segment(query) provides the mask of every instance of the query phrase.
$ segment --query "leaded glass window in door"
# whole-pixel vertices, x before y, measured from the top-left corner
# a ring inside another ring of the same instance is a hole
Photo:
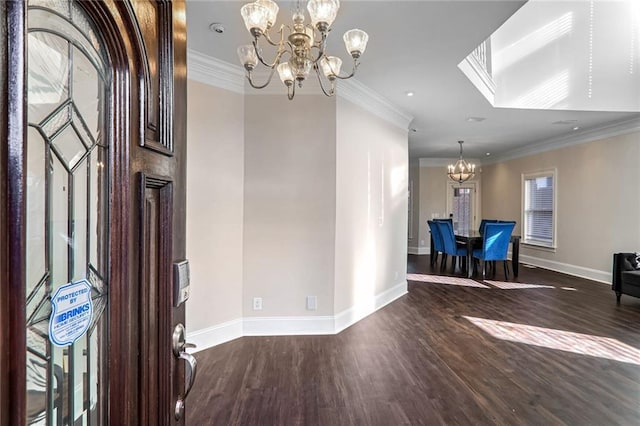
[[[110,86],[110,72],[104,47],[79,2],[30,0],[28,4],[28,118],[27,161],[27,277],[26,286],[27,354],[27,423],[42,425],[68,424],[73,425],[102,424],[106,418],[106,363],[108,300],[108,225],[109,139],[105,124]],[[93,316],[88,329],[75,343],[63,347],[55,345],[49,339],[49,320],[52,312],[51,297],[61,286],[85,279],[89,283],[93,308]]]

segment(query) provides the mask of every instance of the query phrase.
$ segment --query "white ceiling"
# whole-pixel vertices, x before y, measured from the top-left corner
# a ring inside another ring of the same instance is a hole
[[[329,38],[329,52],[343,58],[347,70],[349,61],[341,37],[346,30],[356,27],[365,30],[370,36],[368,47],[362,58],[356,78],[414,117],[411,127],[417,129],[409,135],[409,149],[411,158],[450,158],[458,155],[458,140],[464,140],[465,157],[485,158],[485,153],[490,152],[493,157],[528,148],[534,144],[622,121],[637,120],[640,124],[640,114],[631,112],[560,111],[494,108],[456,66],[476,47],[523,5],[524,1],[507,0],[497,1],[373,1],[341,0],[341,7]],[[240,17],[239,8],[247,1],[207,1],[188,0],[187,5],[188,48],[233,64],[238,64],[236,49],[238,45],[250,43],[250,37]],[[280,6],[279,23],[288,22],[293,3],[277,1]],[[214,22],[222,23],[226,29],[222,35],[212,33],[208,26]],[[483,122],[466,122],[467,117],[485,117]],[[564,120],[577,120],[577,123],[561,125],[551,123]],[[407,90],[416,93],[413,97],[406,96]],[[577,131],[573,130],[574,125],[581,128]]]

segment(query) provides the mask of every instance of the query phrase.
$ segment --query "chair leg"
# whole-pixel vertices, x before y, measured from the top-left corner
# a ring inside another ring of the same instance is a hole
[[[482,275],[483,281],[486,279],[486,268],[487,262],[485,261],[483,261]]]
[[[455,270],[457,262],[457,256],[452,256],[452,273],[455,273]]]
[[[509,278],[509,270],[508,263],[505,259],[504,264],[505,281],[507,281]]]
[[[441,263],[440,270],[443,271],[445,270],[448,256],[447,254],[443,253]]]
[[[617,305],[620,305],[621,295],[623,293],[619,292],[616,292],[616,299]]]

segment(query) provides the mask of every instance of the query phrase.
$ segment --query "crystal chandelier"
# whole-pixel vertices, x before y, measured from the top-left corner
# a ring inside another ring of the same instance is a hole
[[[463,141],[457,141],[460,145],[460,155],[458,161],[453,165],[448,165],[448,174],[449,178],[456,182],[461,183],[465,182],[475,176],[475,164],[471,164],[463,159]]]
[[[259,90],[269,85],[276,69],[286,88],[289,100],[294,99],[296,82],[300,89],[312,70],[316,73],[323,93],[327,96],[334,96],[336,79],[347,79],[353,77],[359,64],[358,60],[365,51],[368,39],[367,33],[358,29],[353,29],[346,32],[343,37],[347,50],[353,59],[353,69],[349,75],[341,75],[342,60],[335,56],[328,56],[325,51],[327,38],[340,6],[340,0],[308,0],[307,7],[312,25],[304,23],[305,17],[299,1],[293,14],[293,25],[281,25],[277,31],[273,30],[279,8],[273,0],[257,0],[241,7],[241,14],[247,29],[253,37],[252,44],[240,46],[237,51],[241,62],[245,68],[247,78],[251,86]],[[271,70],[265,84],[255,84],[252,74],[258,62]],[[261,38],[276,49],[275,57],[272,62],[265,61],[258,43]],[[274,41],[270,34],[271,29],[279,36]],[[328,82],[323,83],[323,76]],[[285,31],[288,35],[285,39]]]

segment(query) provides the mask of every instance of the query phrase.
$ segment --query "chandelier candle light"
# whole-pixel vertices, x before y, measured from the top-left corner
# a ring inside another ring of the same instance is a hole
[[[463,146],[462,148],[463,141],[457,141],[460,145],[460,155],[458,161],[453,165],[448,165],[448,175],[450,179],[461,184],[474,177],[475,175],[475,164],[471,164],[463,159]]]
[[[342,60],[335,56],[329,56],[325,53],[327,38],[340,6],[340,0],[308,0],[307,7],[312,25],[304,23],[305,16],[298,0],[296,9],[293,15],[293,26],[281,25],[275,33],[279,35],[279,40],[275,41],[271,38],[270,32],[275,24],[279,7],[273,0],[257,0],[241,7],[241,14],[247,29],[254,38],[252,44],[240,46],[237,51],[241,62],[245,68],[247,78],[251,86],[259,90],[269,85],[276,69],[287,90],[289,101],[295,97],[295,83],[301,88],[312,68],[316,73],[323,93],[327,96],[334,96],[336,79],[347,79],[353,77],[359,64],[358,60],[365,51],[368,39],[367,33],[358,29],[353,29],[346,32],[343,37],[347,50],[353,59],[353,69],[349,75],[341,75]],[[267,80],[264,84],[256,84],[253,80],[252,73],[259,62],[271,70]],[[261,38],[277,49],[274,60],[270,62],[265,61],[258,43]],[[322,75],[328,80],[329,88],[325,88]],[[285,39],[285,30],[289,33]]]

